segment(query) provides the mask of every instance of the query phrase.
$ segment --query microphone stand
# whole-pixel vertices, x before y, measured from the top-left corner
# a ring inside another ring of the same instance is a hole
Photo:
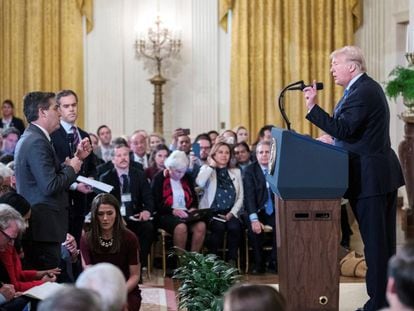
[[[302,81],[298,81],[288,85],[284,88],[282,90],[280,93],[278,100],[278,104],[280,112],[287,126],[287,130],[291,130],[291,124],[288,118],[284,108],[284,93],[292,87],[295,86],[300,85],[304,85],[304,82]]]

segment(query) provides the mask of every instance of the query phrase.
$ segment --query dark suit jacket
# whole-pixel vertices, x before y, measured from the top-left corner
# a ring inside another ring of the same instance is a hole
[[[15,117],[13,117],[11,122],[10,127],[14,127],[20,131],[20,135],[22,135],[25,129],[25,125],[22,119]],[[3,125],[2,118],[0,118],[0,128],[3,128]]]
[[[142,210],[146,210],[153,214],[154,208],[154,202],[150,186],[148,183],[143,171],[130,167],[129,170],[129,179],[130,183],[131,199],[133,204],[134,212],[137,213],[141,212]],[[119,179],[118,174],[115,168],[114,168],[101,175],[100,180],[101,181],[108,184],[113,186],[115,188],[110,192],[121,202],[121,188]]]
[[[51,144],[43,132],[36,125],[30,124],[18,142],[16,147],[15,158],[15,171],[17,183],[17,192],[23,196],[31,205],[32,214],[30,220],[30,234],[34,241],[55,242],[62,242],[66,239],[66,235],[68,227],[68,195],[67,190],[71,183],[75,182],[76,176],[73,167],[61,165]]]
[[[244,189],[244,206],[247,213],[249,215],[253,213],[257,213],[263,209],[266,202],[268,198],[268,191],[266,185],[266,181],[262,170],[258,162],[256,161],[246,167],[244,171],[243,183]]]
[[[349,198],[361,198],[385,194],[395,190],[404,184],[404,180],[398,159],[391,147],[389,132],[390,117],[388,104],[381,86],[365,73],[351,86],[347,98],[339,102],[332,118],[316,104],[306,117],[306,118],[323,130],[335,138],[335,145],[349,151],[349,187],[345,196]]]
[[[72,157],[72,154],[69,141],[68,136],[65,130],[61,124],[60,128],[55,131],[51,134],[51,139],[53,143],[58,158],[61,164],[63,163],[67,157]],[[95,156],[92,152],[83,162],[79,175],[87,177],[94,177],[96,174],[96,160]],[[84,194],[78,191],[74,190],[75,191],[69,191],[69,201],[71,205],[76,206],[81,206],[80,213],[84,212],[87,206],[87,195]],[[89,134],[79,128],[78,128],[80,135],[80,140],[86,137],[89,138]]]
[[[107,161],[109,162],[106,162],[97,166],[96,171],[96,179],[100,179],[101,176],[114,168],[112,161]],[[141,171],[144,171],[143,165],[133,160],[133,155],[131,151],[130,153],[130,163],[129,167],[137,169]]]

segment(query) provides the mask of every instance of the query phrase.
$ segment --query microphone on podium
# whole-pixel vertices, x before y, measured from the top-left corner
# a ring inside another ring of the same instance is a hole
[[[302,80],[290,84],[281,90],[278,101],[279,107],[279,109],[283,118],[286,123],[288,131],[289,130],[291,130],[291,124],[288,118],[284,108],[284,94],[286,91],[293,90],[298,90],[303,91],[304,88],[314,85],[305,85],[304,81]],[[323,88],[323,83],[321,82],[317,82],[316,85],[316,89],[318,90],[322,90]]]
[[[287,88],[287,90],[298,90],[303,91],[304,88],[308,87],[312,87],[313,85],[314,84],[306,85],[305,85],[303,81],[299,81],[294,83],[293,82],[292,86]],[[321,82],[317,82],[316,85],[316,89],[319,90],[323,90],[323,83]]]

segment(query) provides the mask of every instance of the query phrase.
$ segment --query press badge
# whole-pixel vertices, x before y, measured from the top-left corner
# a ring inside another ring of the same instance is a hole
[[[126,216],[126,210],[125,203],[131,202],[131,194],[129,193],[125,193],[121,195],[121,201],[122,203],[120,211],[122,216]]]

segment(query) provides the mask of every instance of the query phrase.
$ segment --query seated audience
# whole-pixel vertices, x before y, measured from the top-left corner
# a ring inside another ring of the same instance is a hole
[[[9,99],[7,99],[3,101],[2,106],[2,117],[0,120],[0,128],[5,129],[12,127],[16,128],[19,132],[19,135],[23,134],[25,127],[23,120],[19,118],[14,116],[14,103]]]
[[[163,145],[165,145],[165,140],[163,136],[161,134],[157,133],[151,133],[149,136],[149,146],[151,153],[154,149],[155,151],[155,147],[162,144]]]
[[[163,144],[158,144],[152,151],[150,155],[149,163],[149,167],[145,170],[145,175],[147,179],[151,182],[156,174],[165,169],[165,165],[164,163],[170,153],[170,151],[167,146]]]
[[[414,310],[414,244],[410,243],[410,244],[405,245],[389,260],[388,267],[388,281],[386,293],[387,300],[390,307],[383,310],[396,311],[406,310],[407,311]]]
[[[226,130],[218,136],[216,140],[216,144],[218,141],[223,142],[224,142],[232,146],[236,143],[237,143],[237,137],[236,133],[231,130]]]
[[[245,169],[249,164],[253,163],[252,162],[250,158],[251,152],[249,147],[247,143],[245,142],[241,142],[236,144],[235,144],[233,148],[234,155],[236,162],[236,166],[240,168],[242,172],[242,177],[244,174]]]
[[[189,235],[192,234],[191,251],[199,252],[203,245],[206,229],[206,223],[202,220],[197,220],[187,223],[188,213],[198,208],[198,199],[191,176],[186,172],[189,164],[188,158],[184,152],[176,150],[165,160],[165,165],[166,169],[155,176],[153,182],[152,187],[159,226],[173,236],[173,244],[180,249],[185,249]]]
[[[231,166],[231,148],[229,144],[222,142],[218,142],[213,146],[208,159],[208,164],[202,166],[196,179],[196,183],[204,192],[200,202],[200,208],[211,208],[213,216],[210,220],[208,226],[210,232],[208,244],[209,251],[218,255],[218,249],[223,247],[224,235],[227,230],[228,261],[235,264],[241,240],[241,223],[238,218],[243,204],[243,185],[240,170]]]
[[[248,143],[249,137],[249,133],[245,126],[239,126],[232,130],[236,133],[237,139],[237,143],[245,142]]]
[[[149,167],[149,154],[147,154],[147,137],[144,132],[143,134],[142,130],[138,130],[133,133],[130,138],[130,146],[132,153],[132,161],[139,163],[142,167],[142,171]]]
[[[19,213],[9,206],[4,204],[0,204],[0,231],[1,229],[0,238],[0,252],[5,250],[11,245],[13,245],[14,239],[18,237],[20,230],[23,230],[25,226],[24,221]],[[14,285],[10,284],[10,278],[7,271],[0,260],[0,281],[2,285],[0,288],[0,304],[2,307],[13,299],[16,293]]]
[[[219,133],[217,131],[213,130],[209,131],[207,134],[209,137],[211,141],[211,142],[213,146],[216,142],[216,139],[218,135],[219,137]]]
[[[14,287],[16,291],[25,291],[33,287],[44,283],[45,282],[52,282],[56,281],[56,276],[61,273],[59,268],[41,271],[31,270],[23,270],[22,267],[20,257],[15,248],[14,243],[27,227],[23,219],[17,210],[13,209],[10,205],[4,204],[0,204],[1,211],[0,218],[0,231],[4,244],[0,246],[0,260],[7,272],[10,282]]]
[[[82,267],[87,270],[91,265],[104,262],[111,263],[121,269],[126,280],[126,284],[128,292],[128,310],[139,310],[141,303],[141,296],[138,284],[140,276],[139,249],[139,243],[136,235],[125,227],[120,211],[120,203],[112,194],[103,193],[96,196],[92,202],[91,211],[91,229],[82,236],[80,245],[81,251]]]
[[[106,162],[110,161],[112,159],[111,155],[112,151],[112,144],[111,146],[112,136],[111,130],[108,126],[104,125],[102,125],[98,127],[97,131],[97,135],[99,139],[100,144],[99,147],[94,152],[97,156],[99,158]]]
[[[282,295],[273,287],[266,285],[257,285],[243,284],[234,286],[225,294],[224,301],[224,311],[270,311],[282,311],[286,310],[286,302]]]
[[[2,148],[0,152],[0,155],[12,155],[13,157],[17,142],[19,139],[21,134],[19,130],[13,127],[10,127],[6,129],[3,129],[2,134],[3,140],[3,144]]]
[[[58,291],[47,298],[40,302],[37,308],[37,311],[103,311],[101,299],[96,291],[83,288],[78,288],[71,286],[65,286],[64,288]]]
[[[127,310],[127,295],[128,291],[126,282],[123,274],[117,266],[109,263],[99,263],[85,270],[78,278],[76,282],[76,287],[79,288],[92,290],[98,293],[101,299],[102,311],[114,311]]]
[[[254,265],[251,274],[260,274],[265,272],[265,262],[267,262],[269,270],[276,272],[277,268],[276,260],[277,258],[277,250],[275,233],[272,234],[272,250],[269,258],[265,260],[263,251],[264,241],[264,233],[263,229],[265,225],[272,227],[273,232],[275,232],[275,207],[274,196],[266,179],[266,175],[269,175],[268,166],[270,158],[270,142],[263,141],[258,143],[256,150],[256,155],[257,161],[248,166],[245,170],[244,177],[244,205],[247,215],[249,241],[253,249],[254,261]]]

